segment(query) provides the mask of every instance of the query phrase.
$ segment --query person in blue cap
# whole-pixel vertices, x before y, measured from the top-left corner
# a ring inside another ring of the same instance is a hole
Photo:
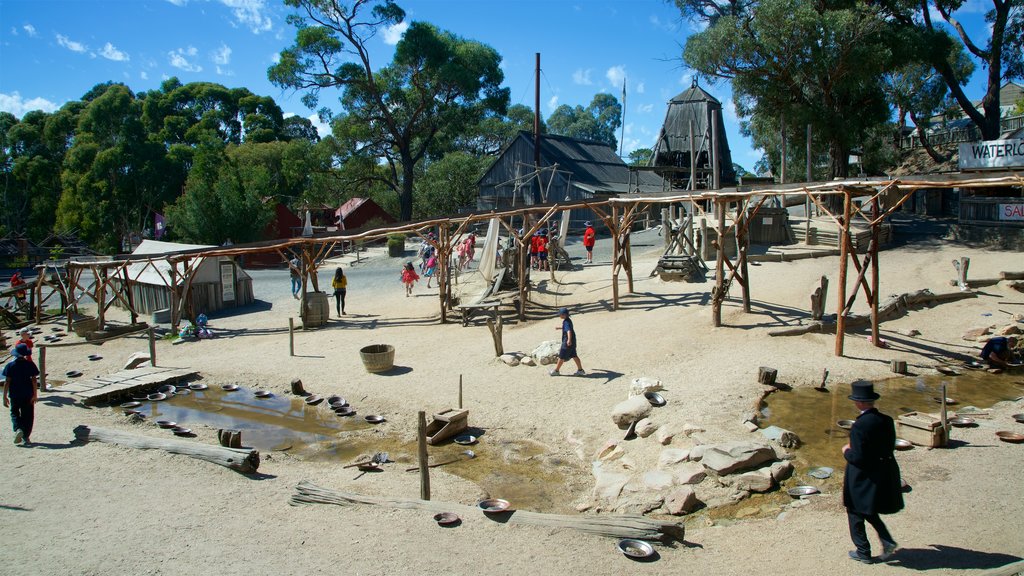
[[[577,340],[572,321],[569,316],[569,312],[567,308],[563,307],[559,311],[559,315],[562,320],[562,324],[555,329],[561,330],[562,334],[561,346],[559,352],[559,358],[555,367],[548,373],[552,376],[558,376],[560,369],[565,361],[572,359],[575,363],[577,367],[577,371],[572,375],[577,376],[583,376],[585,373],[580,360],[577,354]]]
[[[871,382],[859,380],[851,383],[852,393],[848,398],[853,401],[860,412],[850,431],[850,440],[842,449],[844,458],[847,462],[843,487],[843,503],[847,510],[850,536],[857,549],[849,552],[850,559],[860,562],[870,564],[876,561],[872,556],[865,528],[865,521],[875,529],[882,544],[882,554],[877,557],[878,561],[887,561],[899,547],[878,515],[898,512],[904,507],[899,467],[893,455],[896,437],[893,419],[877,410],[874,404],[881,396],[875,392]]]
[[[39,370],[31,359],[29,348],[24,344],[17,344],[12,351],[13,360],[4,366],[2,373],[4,379],[3,394],[3,405],[10,408],[12,424],[14,431],[14,444],[20,444],[29,445],[34,421],[34,406],[38,398],[37,381]]]

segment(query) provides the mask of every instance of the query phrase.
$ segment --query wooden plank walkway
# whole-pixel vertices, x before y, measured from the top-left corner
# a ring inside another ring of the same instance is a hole
[[[84,380],[69,382],[57,388],[57,391],[71,394],[87,405],[128,398],[138,393],[146,392],[164,384],[172,384],[197,375],[198,371],[176,368],[143,366],[135,369],[122,371]]]

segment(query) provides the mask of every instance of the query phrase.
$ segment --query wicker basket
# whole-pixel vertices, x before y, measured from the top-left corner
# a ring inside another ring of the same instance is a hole
[[[393,346],[385,344],[377,344],[364,347],[360,351],[360,356],[367,371],[371,373],[383,372],[392,369],[394,365],[394,356],[395,350]]]

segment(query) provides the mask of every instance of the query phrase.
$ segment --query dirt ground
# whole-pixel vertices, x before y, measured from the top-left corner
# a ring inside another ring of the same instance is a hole
[[[426,512],[373,507],[289,506],[289,497],[300,480],[363,494],[416,498],[419,478],[396,463],[383,473],[360,476],[334,462],[312,461],[284,452],[264,453],[259,475],[249,477],[197,459],[95,443],[81,446],[68,443],[77,424],[104,426],[160,437],[167,435],[152,425],[131,425],[117,410],[81,407],[60,391],[41,394],[32,448],[15,447],[6,431],[0,444],[0,574],[466,574],[750,574],[978,573],[1024,558],[1022,482],[1024,447],[996,441],[994,430],[1024,430],[1008,416],[1024,411],[1024,400],[1000,403],[978,428],[958,430],[954,448],[898,453],[904,473],[916,479],[903,513],[885,518],[903,550],[887,565],[863,566],[846,558],[851,547],[840,493],[826,493],[774,517],[687,527],[686,545],[660,546],[656,562],[635,563],[615,551],[615,540],[563,530],[504,524],[470,516],[457,529],[439,529]],[[605,263],[561,273],[538,283],[529,322],[509,322],[504,329],[504,350],[528,353],[542,341],[558,339],[556,308],[567,305],[573,312],[586,377],[549,377],[546,367],[507,366],[495,358],[490,334],[485,326],[440,325],[437,294],[420,283],[409,299],[396,279],[393,287],[360,290],[360,266],[349,267],[348,314],[325,328],[296,334],[296,357],[288,357],[287,319],[298,311],[294,300],[275,301],[270,311],[214,319],[217,339],[179,345],[158,341],[158,364],[196,369],[211,386],[233,382],[286,394],[291,378],[301,378],[309,391],[358,399],[365,410],[387,416],[388,422],[368,433],[411,440],[418,410],[433,412],[456,405],[459,374],[473,425],[487,430],[483,442],[534,441],[548,457],[560,459],[573,495],[570,508],[590,501],[590,464],[596,449],[622,434],[610,421],[610,408],[625,398],[633,377],[660,378],[670,403],[658,413],[662,425],[696,425],[705,431],[672,446],[752,438],[740,421],[762,392],[755,375],[762,364],[778,368],[780,381],[795,387],[816,386],[826,366],[832,382],[889,377],[889,359],[906,359],[913,370],[927,370],[943,358],[962,360],[975,355],[980,345],[961,339],[966,329],[1011,322],[1004,310],[1024,314],[1024,294],[999,285],[978,289],[978,297],[918,310],[882,325],[889,348],[874,348],[861,333],[848,335],[843,359],[833,356],[834,335],[768,337],[768,331],[806,321],[809,296],[823,274],[832,280],[829,309],[834,308],[838,257],[829,257],[751,267],[753,310],[749,315],[731,298],[723,311],[724,327],[711,328],[710,283],[668,283],[648,276],[661,250],[653,244],[634,253],[635,287],[631,295],[620,277],[621,309],[612,311],[610,266]],[[932,242],[882,251],[880,292],[883,296],[921,289],[951,293],[952,258],[970,256],[972,278],[997,278],[999,271],[1021,269],[1021,255]],[[132,337],[102,345],[52,348],[47,357],[51,375],[79,368],[87,377],[118,371],[131,353],[146,350],[146,340]],[[433,500],[475,504],[482,488],[439,467],[431,475]],[[395,345],[397,372],[386,376],[365,373],[357,350],[373,342]],[[215,443],[215,430],[199,427],[196,442]],[[636,450],[636,459],[656,458],[660,445]],[[97,351],[105,357],[96,363],[83,360]],[[866,312],[861,298],[854,312]]]

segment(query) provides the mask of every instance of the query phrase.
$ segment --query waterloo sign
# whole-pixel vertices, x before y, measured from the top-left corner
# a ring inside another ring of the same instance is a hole
[[[963,143],[959,145],[959,168],[963,170],[998,169],[1024,167],[1024,139],[1008,139],[1006,140],[998,140]]]

